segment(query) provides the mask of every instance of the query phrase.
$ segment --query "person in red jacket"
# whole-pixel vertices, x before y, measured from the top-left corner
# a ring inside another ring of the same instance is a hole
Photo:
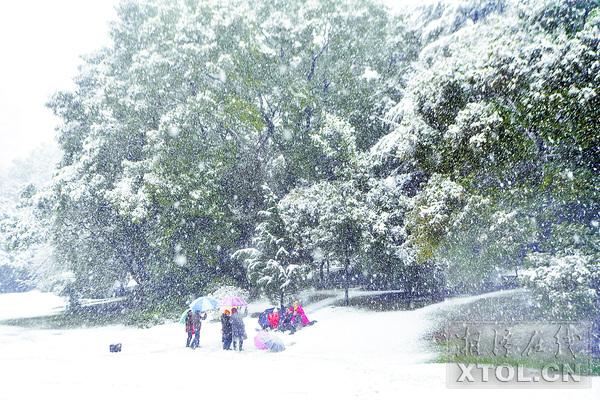
[[[187,338],[186,347],[190,347],[190,346],[194,332],[193,319],[193,315],[191,310],[188,310],[187,315],[185,319],[185,329],[187,334]]]
[[[267,320],[271,329],[275,329],[274,330],[278,328],[280,319],[279,313],[276,308],[272,313],[267,316]]]

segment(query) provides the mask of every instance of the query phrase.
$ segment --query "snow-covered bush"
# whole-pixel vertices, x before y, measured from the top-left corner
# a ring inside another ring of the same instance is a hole
[[[596,255],[585,255],[576,250],[571,254],[562,251],[556,254],[538,253],[531,254],[527,257],[530,268],[523,276],[523,282],[531,289],[534,296],[542,305],[546,306],[555,317],[567,319],[586,317],[596,317],[600,299],[600,258]]]
[[[246,300],[248,300],[249,293],[247,289],[244,289],[236,286],[226,285],[227,286],[222,286],[208,294],[208,296],[216,299],[220,301],[227,297],[240,297]]]
[[[489,150],[499,138],[498,132],[501,128],[503,122],[499,114],[489,104],[481,103],[469,103],[459,112],[454,123],[447,130],[444,137],[455,150],[461,147],[476,152],[480,152],[485,149]]]

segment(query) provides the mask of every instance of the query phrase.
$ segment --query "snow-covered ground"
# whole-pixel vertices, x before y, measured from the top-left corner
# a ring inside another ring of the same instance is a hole
[[[35,290],[25,293],[9,293],[0,295],[0,321],[8,319],[33,317],[51,315],[64,311],[66,303],[65,299],[50,293],[45,293]]]
[[[283,353],[267,353],[255,349],[251,339],[257,326],[255,319],[246,318],[246,326],[250,338],[243,353],[220,350],[220,324],[210,322],[204,323],[200,349],[191,350],[184,347],[186,336],[181,324],[167,324],[146,329],[116,326],[84,329],[49,330],[27,329],[0,325],[0,399],[134,399],[138,398],[165,399],[174,397],[238,399],[278,398],[293,399],[400,399],[416,396],[422,398],[479,399],[528,399],[539,396],[545,399],[600,399],[600,382],[595,377],[593,389],[563,390],[457,390],[447,389],[445,383],[445,365],[427,363],[433,356],[421,336],[435,323],[432,316],[442,311],[479,298],[457,299],[411,311],[385,312],[381,313],[326,306],[308,307],[309,317],[319,321],[314,326],[303,329],[296,334],[281,336],[288,347]],[[27,316],[44,311],[53,312],[62,300],[32,292],[0,296],[0,317],[14,317],[19,309]],[[118,342],[124,344],[122,353],[108,353],[109,344]]]

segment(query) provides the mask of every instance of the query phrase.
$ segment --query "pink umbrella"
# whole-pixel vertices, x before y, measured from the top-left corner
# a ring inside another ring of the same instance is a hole
[[[254,343],[257,349],[264,350],[268,349],[268,345],[266,343],[269,338],[269,336],[265,331],[262,331],[258,332],[254,339]]]
[[[236,297],[235,296],[231,297],[226,297],[221,300],[220,305],[222,307],[228,308],[233,307],[246,306],[247,304],[245,300],[240,297]]]
[[[283,342],[280,338],[275,335],[268,333],[264,331],[259,331],[254,339],[255,346],[261,350],[267,350],[271,352],[280,352],[285,350],[285,346]]]

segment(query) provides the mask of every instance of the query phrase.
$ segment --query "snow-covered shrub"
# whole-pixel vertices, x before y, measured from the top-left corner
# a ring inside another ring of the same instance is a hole
[[[561,252],[556,254],[536,253],[528,255],[528,262],[531,268],[523,275],[523,281],[532,291],[535,298],[543,305],[549,308],[550,312],[557,318],[577,318],[594,315],[594,311],[598,309],[598,303],[600,294],[598,284],[600,277],[600,260],[598,256],[585,255],[576,250],[572,255]]]
[[[247,300],[249,294],[248,290],[239,287],[227,285],[228,286],[223,286],[219,288],[208,294],[209,297],[212,297],[220,301],[224,298],[229,297],[239,297],[243,298]]]
[[[497,141],[499,136],[498,131],[501,127],[503,121],[497,112],[489,104],[481,103],[469,103],[458,114],[455,121],[447,130],[444,137],[454,149],[461,147],[466,147],[473,151],[481,151]]]
[[[501,274],[518,274],[522,269],[522,261],[527,244],[536,241],[536,226],[534,218],[530,217],[526,204],[512,203],[502,204],[488,197],[470,195],[466,201],[464,206],[454,217],[443,240],[435,253],[436,257],[444,261],[447,265],[448,276],[447,281],[448,285],[459,290],[484,287],[498,283]]]

